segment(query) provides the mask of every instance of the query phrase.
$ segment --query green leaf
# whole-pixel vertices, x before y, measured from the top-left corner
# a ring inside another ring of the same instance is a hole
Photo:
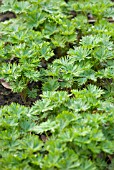
[[[55,121],[51,122],[51,120],[49,120],[46,122],[41,123],[39,126],[31,127],[33,128],[29,129],[37,134],[40,134],[44,132],[49,131],[54,132],[58,127],[58,123],[57,125]]]

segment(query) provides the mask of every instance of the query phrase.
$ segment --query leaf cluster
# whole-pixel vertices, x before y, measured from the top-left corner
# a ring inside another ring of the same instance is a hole
[[[108,18],[113,18],[114,12],[113,3],[109,0],[95,0],[79,1],[71,0],[67,1],[61,0],[29,0],[25,1],[11,0],[5,0],[1,6],[1,12],[4,13],[8,11],[15,13],[16,18],[12,18],[0,23],[0,78],[7,82],[11,88],[12,92],[19,93],[26,105],[26,98],[40,98],[30,106],[24,106],[14,103],[8,106],[1,106],[0,111],[0,164],[1,170],[53,170],[104,170],[106,169],[113,170],[114,166],[114,92],[114,24],[107,21]],[[88,20],[88,14],[92,14],[93,19],[95,19],[95,24],[90,24]],[[32,83],[37,85],[29,88]]]

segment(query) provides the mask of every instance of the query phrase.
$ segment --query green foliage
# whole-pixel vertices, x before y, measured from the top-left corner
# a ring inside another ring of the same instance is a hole
[[[81,1],[70,0],[66,2],[63,0],[29,0],[25,1],[11,0],[5,0],[1,7],[1,12],[11,11],[15,13],[17,17],[0,23],[0,79],[4,79],[8,83],[11,88],[12,92],[20,93],[23,100],[26,104],[26,98],[38,98],[32,106],[24,106],[14,103],[8,106],[1,106],[0,111],[0,170],[7,170],[72,170],[114,170],[114,78],[114,24],[107,21],[107,19],[114,16],[114,12],[113,3],[109,0],[93,0]],[[95,24],[89,24],[87,16],[88,12],[92,14],[95,20]]]
[[[102,165],[95,160],[100,159],[104,161],[109,154],[113,154],[114,150],[113,146],[114,144],[114,137],[113,133],[114,123],[114,107],[108,105],[108,112],[106,106],[102,108],[102,103],[97,112],[92,114],[88,111],[87,111],[80,114],[80,111],[75,110],[75,103],[73,111],[68,111],[68,107],[65,111],[61,111],[61,105],[59,106],[55,114],[50,108],[47,110],[42,110],[45,115],[48,110],[49,117],[48,115],[48,120],[44,121],[40,119],[40,114],[38,119],[35,107],[38,108],[38,102],[31,109],[17,104],[12,104],[9,106],[4,106],[0,111],[0,128],[1,132],[0,139],[1,156],[0,160],[1,164],[1,169],[6,169],[6,167],[9,169],[13,168],[22,169],[25,167],[29,167],[31,169],[81,169],[103,169]],[[46,138],[45,144],[40,138],[40,134],[45,134]],[[56,101],[57,93],[51,98]],[[43,98],[46,98],[47,95],[44,94]],[[66,100],[63,100],[64,105]],[[63,96],[61,93],[61,97]],[[53,116],[57,113],[57,115]]]

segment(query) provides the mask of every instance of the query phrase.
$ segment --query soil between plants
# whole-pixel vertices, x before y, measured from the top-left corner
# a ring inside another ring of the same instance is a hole
[[[12,104],[10,103],[15,102],[23,105],[24,104],[19,94],[14,93],[10,90],[5,88],[0,84],[0,106]]]
[[[37,98],[31,98],[27,97],[26,102],[26,103],[22,100],[21,95],[19,93],[15,93],[8,89],[7,89],[0,84],[0,106],[9,105],[13,102],[17,103],[21,105],[29,106],[33,105],[33,104],[36,100],[40,99],[39,94],[35,97]],[[29,84],[29,88],[31,86],[32,88],[32,84],[30,86]]]

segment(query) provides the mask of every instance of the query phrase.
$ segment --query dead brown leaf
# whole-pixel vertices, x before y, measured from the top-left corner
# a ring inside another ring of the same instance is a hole
[[[4,79],[0,79],[0,81],[3,87],[5,87],[7,89],[11,89],[11,88],[10,84],[5,81]]]

